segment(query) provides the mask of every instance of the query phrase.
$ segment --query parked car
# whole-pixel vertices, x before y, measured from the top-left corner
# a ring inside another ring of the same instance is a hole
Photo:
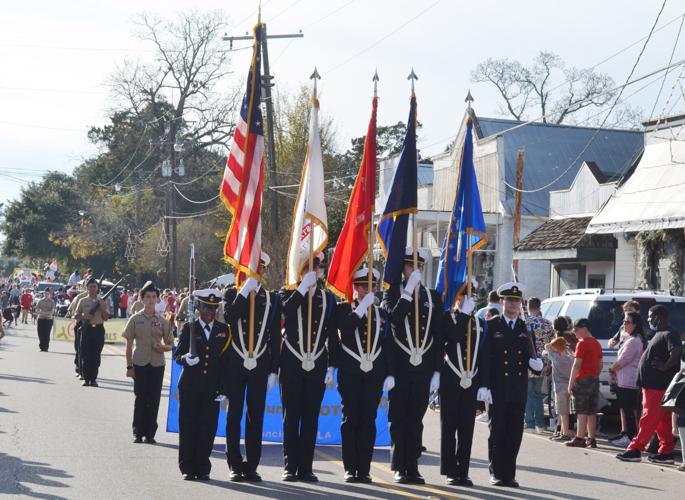
[[[60,289],[67,289],[66,285],[62,283],[45,281],[40,281],[42,282],[37,283],[34,289],[36,293],[41,293],[48,289],[52,289],[55,292]]]
[[[671,326],[676,331],[680,333],[685,332],[685,297],[673,296],[663,292],[645,291],[627,291],[596,289],[573,289],[565,292],[562,296],[554,297],[544,300],[541,305],[541,313],[547,319],[552,321],[558,316],[570,316],[573,321],[582,318],[588,318],[591,323],[591,331],[593,336],[598,339],[603,349],[603,365],[600,377],[600,391],[603,397],[613,403],[617,397],[609,391],[608,377],[608,369],[616,359],[618,348],[612,349],[608,348],[608,342],[620,329],[624,317],[622,306],[626,301],[633,300],[640,304],[640,312],[645,322],[645,330],[649,308],[658,304],[663,304],[668,308]]]

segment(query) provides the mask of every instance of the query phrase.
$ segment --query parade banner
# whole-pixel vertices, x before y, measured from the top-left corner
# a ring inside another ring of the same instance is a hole
[[[325,390],[319,417],[318,433],[316,444],[323,445],[341,445],[340,427],[342,419],[342,408],[340,396],[333,384],[329,384]],[[267,392],[263,431],[263,441],[280,443],[283,439],[283,421],[282,408],[278,385]],[[180,365],[172,360],[171,379],[166,432],[178,432],[178,380],[183,369]],[[388,394],[384,392],[380,401],[376,419],[376,437],[375,446],[390,446],[390,439],[388,425]],[[221,406],[216,435],[225,438],[227,401],[223,400]],[[241,438],[244,438],[245,413],[241,421]]]
[[[76,322],[73,318],[55,317],[53,323],[52,338],[53,340],[74,342],[74,330]],[[122,336],[127,320],[128,319],[110,319],[104,323],[105,331],[105,342],[110,343],[126,342]]]

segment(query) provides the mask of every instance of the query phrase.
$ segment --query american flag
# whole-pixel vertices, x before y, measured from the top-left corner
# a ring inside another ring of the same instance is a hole
[[[224,247],[224,257],[241,274],[259,278],[261,271],[259,267],[261,250],[261,213],[263,182],[264,138],[262,114],[260,109],[261,87],[261,72],[260,39],[261,31],[258,24],[253,31],[255,35],[252,62],[247,80],[247,86],[240,110],[234,135],[234,140],[229,154],[220,189],[220,196],[232,216]]]

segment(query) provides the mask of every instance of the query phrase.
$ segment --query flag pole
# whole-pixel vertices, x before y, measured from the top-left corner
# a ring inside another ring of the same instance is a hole
[[[415,341],[415,348],[418,349],[420,340],[419,329],[419,290],[420,286],[417,286],[414,291]],[[412,237],[413,259],[413,266],[414,270],[418,270],[417,236],[416,213],[412,213]],[[413,98],[415,95],[415,82],[418,78],[414,71],[413,67],[408,78],[411,82],[411,94]],[[418,164],[418,152],[416,160]],[[416,114],[414,119],[416,123]]]
[[[311,287],[308,291],[308,312],[307,343],[307,353],[311,353],[312,335],[312,312],[313,292]],[[308,264],[309,268],[309,272],[313,272],[314,246],[313,240],[314,234],[314,223],[310,216],[309,221],[310,226],[309,237],[309,260]],[[316,105],[317,95],[317,80],[321,78],[315,66],[314,71],[310,77],[313,81],[313,99],[314,105]]]
[[[373,260],[374,238],[373,221],[374,205],[373,200],[371,205],[369,225],[367,263],[367,281],[368,293],[373,293]],[[367,310],[367,330],[366,334],[367,340],[367,353],[371,353],[371,333],[372,325],[371,314],[373,306],[370,306]],[[374,87],[373,97],[375,101],[377,97],[377,85],[379,78],[376,70],[372,79]],[[370,175],[376,175],[375,168],[375,151],[374,153],[374,172]],[[371,193],[372,200],[375,195],[375,193]],[[367,145],[368,143],[368,136],[367,138]]]
[[[471,237],[467,232],[466,236],[468,240],[467,243],[467,296],[470,300],[472,296],[472,258]],[[472,316],[469,314],[466,336],[467,343],[466,348],[466,362],[467,370],[471,370],[471,354],[472,348],[471,344],[472,340]]]

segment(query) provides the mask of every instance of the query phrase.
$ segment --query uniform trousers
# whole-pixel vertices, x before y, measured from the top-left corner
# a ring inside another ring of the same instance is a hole
[[[82,322],[76,322],[74,329],[74,352],[75,350],[74,361],[75,369],[76,373],[81,374],[80,349],[81,338]]]
[[[50,337],[53,324],[53,319],[37,319],[37,331],[39,339],[39,347],[41,351],[46,351],[49,349]]]
[[[369,475],[376,435],[376,418],[378,406],[382,393],[384,374],[382,370],[377,369],[367,373],[347,372],[338,370],[337,381],[342,404],[342,421],[341,426],[342,456],[344,467],[347,472],[356,473],[360,476]]]
[[[305,374],[299,369],[281,370],[280,381],[281,397],[283,408],[283,447],[285,470],[292,474],[304,475],[312,472],[313,457],[318,428],[318,420],[325,387],[324,381],[325,371],[316,368]]]
[[[229,404],[227,413],[226,428],[226,453],[228,465],[231,470],[244,473],[255,471],[260,462],[262,447],[262,437],[266,392],[268,376],[267,363],[262,363],[252,370],[246,370],[242,365],[242,359],[241,364],[230,370],[230,374],[225,389]],[[240,441],[241,431],[240,424],[245,403],[247,403],[247,410],[245,416],[245,447],[246,461],[244,464],[240,448]]]
[[[490,407],[490,433],[488,441],[489,461],[490,474],[503,481],[509,481],[515,479],[516,471],[516,461],[522,440],[525,409],[525,401],[509,402],[503,401],[504,395],[495,395],[493,398],[494,402]]]
[[[161,366],[157,367],[148,364],[146,365],[134,365],[134,392],[135,396],[134,411],[132,429],[134,437],[141,437],[154,438],[158,427],[157,423],[157,419],[162,387],[163,378],[165,367]]]
[[[441,461],[440,471],[441,475],[457,478],[468,478],[475,421],[477,385],[473,385],[467,389],[463,389],[459,384],[460,380],[448,366],[442,370],[439,393],[440,399],[441,445],[440,457]]]
[[[188,474],[194,476],[201,476],[209,474],[211,470],[210,458],[216,432],[219,412],[219,402],[215,401],[216,393],[195,392],[179,390],[179,468],[182,474]]]
[[[410,474],[418,472],[418,459],[421,454],[423,423],[423,418],[428,407],[431,372],[424,373],[406,372],[398,372],[395,376],[396,384],[389,394],[389,411],[388,416],[391,441],[391,469],[398,472]]]
[[[101,361],[101,354],[104,346],[105,330],[103,325],[96,325],[86,324],[82,329],[80,347],[79,351],[81,367],[81,373],[85,381],[94,381],[97,379],[99,368]]]

